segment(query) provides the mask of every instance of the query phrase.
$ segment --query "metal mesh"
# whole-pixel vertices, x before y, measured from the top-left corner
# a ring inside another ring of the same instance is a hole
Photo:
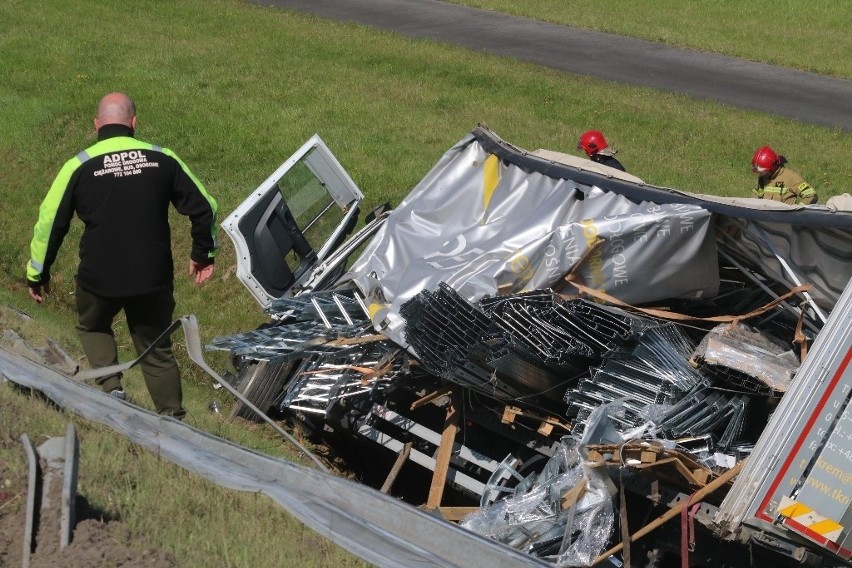
[[[568,384],[587,374],[590,366],[600,361],[605,353],[626,343],[637,331],[647,326],[646,320],[616,309],[605,308],[584,300],[561,301],[549,290],[482,300],[478,307],[468,302],[444,282],[435,291],[424,291],[404,304],[399,311],[406,322],[406,340],[413,348],[426,369],[439,376],[500,400],[514,400],[533,405],[550,405],[557,400],[562,408],[561,393]]]
[[[632,349],[616,351],[607,354],[602,363],[587,379],[581,380],[577,387],[566,392],[565,401],[568,405],[568,416],[574,417],[574,433],[582,432],[591,413],[596,407],[621,400],[625,411],[619,419],[623,428],[629,428],[641,421],[641,413],[650,404],[672,404],[703,381],[702,375],[688,364],[689,357],[695,346],[673,323],[659,326],[647,328],[639,334]]]

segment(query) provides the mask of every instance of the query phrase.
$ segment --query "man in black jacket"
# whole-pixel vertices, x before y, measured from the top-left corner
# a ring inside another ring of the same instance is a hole
[[[216,201],[172,150],[134,139],[136,111],[132,98],[122,93],[110,93],[101,99],[94,122],[99,141],[65,163],[41,205],[34,231],[27,273],[30,296],[39,303],[49,291],[50,270],[75,212],[85,226],[80,245],[76,289],[79,337],[91,367],[96,368],[118,364],[117,349],[111,326],[116,315],[123,310],[134,346],[139,354],[149,347],[171,323],[174,309],[173,284],[174,271],[168,215],[169,203],[191,220],[192,247],[188,272],[198,285],[211,278],[216,247]],[[168,337],[141,362],[143,375],[157,412],[179,418],[185,417],[179,372]],[[97,380],[101,389],[124,400],[120,373]]]

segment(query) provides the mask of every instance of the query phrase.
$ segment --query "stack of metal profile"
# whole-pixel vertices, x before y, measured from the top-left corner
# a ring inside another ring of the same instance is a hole
[[[743,393],[736,393],[699,384],[694,390],[669,409],[658,421],[657,426],[672,439],[688,436],[701,435],[712,435],[715,440],[715,448],[725,451],[733,450],[735,445],[743,443],[740,439],[745,427],[751,396]]]
[[[406,321],[406,339],[416,352],[422,363],[432,373],[500,400],[520,400],[534,405],[545,404],[544,398],[561,403],[564,389],[588,373],[589,366],[599,362],[605,353],[626,343],[637,331],[648,325],[646,320],[617,309],[607,308],[582,300],[560,302],[550,290],[487,299],[480,302],[479,308],[468,302],[449,286],[441,282],[437,291],[424,291],[402,306],[401,314]]]
[[[493,350],[503,347],[501,339],[490,334],[493,324],[486,315],[464,299],[454,290],[442,282],[437,291],[424,290],[401,306],[400,313],[406,322],[405,339],[415,351],[421,363],[429,372],[461,385],[474,389],[499,399],[513,399],[526,393],[498,378],[494,369],[487,362]]]
[[[207,348],[231,351],[232,356],[278,364],[292,362],[295,368],[275,405],[280,410],[287,409],[325,416],[333,405],[347,399],[372,396],[401,372],[402,363],[394,362],[401,349],[388,340],[352,344],[333,340],[360,337],[371,332],[371,326],[363,300],[353,290],[343,291],[324,291],[273,301],[267,310],[273,317],[276,323],[256,330],[213,340]]]
[[[381,392],[388,383],[404,372],[405,358],[398,347],[387,340],[373,343],[355,346],[335,352],[316,354],[302,360],[275,406],[280,410],[290,410],[326,416],[334,405],[344,400],[359,397],[371,398]]]
[[[343,337],[358,337],[364,335],[371,326],[362,300],[355,293],[319,292],[275,301],[266,310],[272,314],[275,321],[270,325],[251,331],[229,336],[215,338],[207,345],[207,349],[231,351],[232,356],[281,363],[340,351],[341,347],[325,343]]]
[[[321,322],[328,327],[334,324],[352,325],[367,322],[369,318],[368,310],[363,299],[355,289],[344,289],[340,290],[331,290],[308,293],[293,297],[277,299],[272,301],[265,311],[278,321],[312,321]]]
[[[308,321],[283,325],[275,325],[235,335],[215,338],[207,345],[207,349],[231,351],[232,356],[258,360],[264,360],[274,363],[281,363],[298,359],[317,353],[323,353],[329,351],[337,351],[339,348],[323,344],[341,337],[356,337],[364,332],[364,326],[334,325],[327,327],[320,323]]]
[[[616,308],[607,307],[584,300],[558,301],[552,292],[544,290],[524,294],[486,299],[480,302],[481,308],[522,350],[533,354],[545,364],[559,368],[587,368],[590,361],[598,361],[608,352],[624,345],[638,330],[647,325],[646,320]]]
[[[600,406],[618,401],[623,405],[624,411],[610,417],[624,429],[628,429],[640,423],[643,411],[651,404],[673,404],[705,381],[702,375],[689,364],[689,357],[695,346],[673,323],[648,328],[639,334],[632,349],[610,352],[587,379],[581,380],[577,387],[566,392],[565,401],[568,405],[567,415],[574,418],[574,433],[582,432],[592,411]]]

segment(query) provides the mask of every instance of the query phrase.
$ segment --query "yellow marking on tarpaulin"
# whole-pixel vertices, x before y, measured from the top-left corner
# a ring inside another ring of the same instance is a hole
[[[483,202],[484,212],[486,214],[494,192],[500,180],[499,159],[496,155],[490,154],[486,159],[483,165]],[[483,219],[487,216],[484,214]]]
[[[370,318],[373,319],[380,310],[386,306],[385,304],[372,303],[368,305],[368,310]]]

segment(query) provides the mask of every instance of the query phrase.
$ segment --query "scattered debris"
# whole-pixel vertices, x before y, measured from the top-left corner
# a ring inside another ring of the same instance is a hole
[[[229,351],[237,369],[236,387],[260,409],[297,419],[329,443],[381,448],[392,461],[379,477],[382,492],[393,492],[408,462],[432,472],[424,506],[467,528],[560,566],[590,565],[624,549],[622,559],[629,565],[630,545],[689,505],[685,519],[709,526],[720,496],[754,450],[768,420],[790,388],[852,274],[852,219],[821,207],[792,208],[688,194],[593,170],[553,152],[528,154],[480,127],[448,151],[394,211],[381,211],[347,244],[343,239],[353,228],[352,216],[363,197],[318,137],[291,160],[312,183],[293,182],[283,166],[223,224],[246,262],[237,272],[271,317],[261,329],[214,339],[207,348]],[[341,220],[320,250],[286,244],[323,223],[330,210]],[[646,517],[666,500],[672,494],[670,511],[631,534],[628,517]],[[644,552],[690,554],[682,542],[671,547],[659,536]],[[701,551],[709,565],[724,547]],[[313,199],[319,214],[307,219],[305,203]],[[346,257],[367,243],[345,273]],[[455,502],[446,503],[445,486],[456,490]],[[248,416],[245,406],[235,406],[236,415]]]

